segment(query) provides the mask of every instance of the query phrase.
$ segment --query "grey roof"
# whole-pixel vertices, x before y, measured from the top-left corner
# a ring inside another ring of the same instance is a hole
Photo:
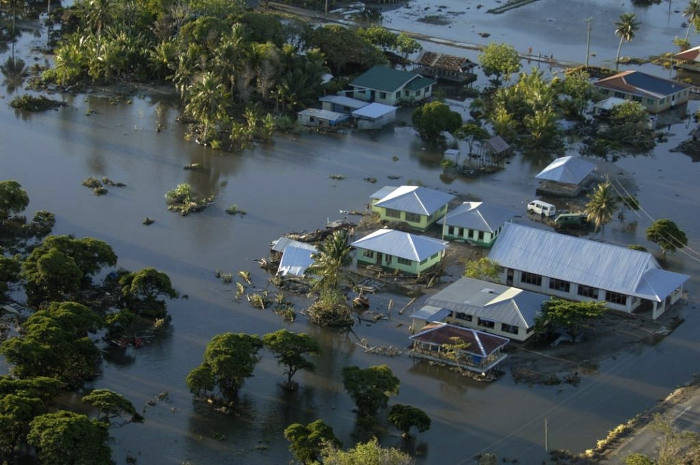
[[[438,220],[438,224],[442,224],[446,221],[447,225],[452,226],[456,226],[481,231],[494,232],[506,222],[516,216],[513,211],[492,204],[481,202],[463,202],[460,206],[448,212],[445,219],[442,218]]]
[[[376,206],[423,215],[431,215],[440,209],[454,198],[454,196],[444,192],[417,186],[399,186],[375,203]]]
[[[625,247],[593,241],[507,222],[489,254],[489,258],[502,266],[628,295],[661,302],[669,293],[669,287],[677,283],[681,284],[687,280],[688,276],[662,270],[652,255],[647,252],[633,250]]]
[[[347,119],[349,115],[328,110],[319,109],[315,108],[308,108],[298,112],[298,115],[306,115],[315,117],[321,119],[331,121],[341,121]]]
[[[389,92],[394,92],[402,88],[411,81],[421,76],[415,73],[394,69],[387,66],[378,65],[371,68],[367,71],[353,80],[350,85],[354,87],[359,87],[372,89]]]
[[[383,186],[382,188],[370,195],[370,199],[375,200],[381,199],[383,198],[395,190],[399,186]]]
[[[277,274],[283,276],[290,275],[299,276],[303,276],[307,268],[312,265],[314,261],[311,256],[316,250],[311,250],[307,248],[303,248],[289,245],[284,250],[278,269]]]
[[[338,105],[350,108],[354,110],[367,106],[370,102],[363,101],[361,100],[339,95],[327,95],[319,98],[319,101],[324,102],[329,102]]]
[[[596,165],[580,157],[574,156],[564,156],[556,159],[535,176],[537,179],[577,185],[585,179],[596,167]]]
[[[617,106],[628,102],[628,100],[622,98],[614,97],[609,97],[595,104],[594,107],[604,110],[612,110]]]
[[[424,306],[412,314],[411,314],[410,318],[415,319],[422,320],[430,322],[442,322],[451,312],[450,310],[430,305],[424,305]]]
[[[374,120],[391,113],[395,113],[398,107],[383,104],[375,102],[353,111],[352,114],[353,117],[361,118],[370,119]]]
[[[447,242],[425,236],[419,235],[383,228],[353,242],[352,246],[410,260],[419,262],[430,257],[436,253],[443,251],[447,246]]]
[[[540,310],[542,305],[549,297],[520,289],[471,278],[461,278],[427,300],[426,304],[432,306],[446,309],[457,312],[463,312],[476,317],[520,327],[528,328],[534,325],[535,319]]]
[[[317,250],[315,246],[311,245],[311,244],[298,241],[291,239],[285,236],[283,236],[272,242],[271,250],[278,252],[283,252],[289,245],[299,248],[305,248],[314,252]]]
[[[510,148],[509,144],[499,135],[495,135],[487,140],[485,143],[486,147],[496,154],[502,153]]]

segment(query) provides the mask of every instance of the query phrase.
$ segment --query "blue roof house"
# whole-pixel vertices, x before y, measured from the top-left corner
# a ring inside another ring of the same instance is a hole
[[[489,258],[504,268],[500,279],[506,284],[575,301],[604,301],[608,308],[628,312],[650,310],[652,317],[656,318],[681,298],[684,284],[690,276],[664,270],[650,253],[630,249],[626,247],[594,241],[507,222],[489,254]]]
[[[605,97],[609,96],[637,101],[645,106],[650,113],[658,113],[679,105],[687,103],[690,97],[690,92],[692,85],[659,77],[634,70],[628,70],[597,81],[593,84]]]
[[[461,241],[484,247],[491,247],[501,231],[504,224],[515,216],[514,212],[496,205],[482,202],[463,202],[460,206],[448,212],[446,216],[438,220],[438,224],[443,225],[444,237],[450,240]]]
[[[424,236],[383,228],[354,241],[351,245],[357,249],[356,258],[358,265],[375,265],[401,272],[414,275],[419,275],[439,263],[444,256],[447,246],[447,242]]]
[[[541,182],[536,192],[573,197],[578,195],[590,185],[595,179],[596,165],[592,162],[577,156],[564,156],[556,159],[535,176]]]
[[[371,210],[379,215],[381,220],[391,222],[399,222],[416,229],[423,231],[446,214],[449,202],[454,199],[453,195],[440,191],[418,186],[385,186],[370,196],[370,202]]]

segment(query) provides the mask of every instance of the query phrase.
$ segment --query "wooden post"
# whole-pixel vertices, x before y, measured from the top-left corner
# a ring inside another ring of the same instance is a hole
[[[586,70],[588,69],[589,65],[590,49],[591,27],[592,17],[588,17],[585,21],[587,24],[587,38],[586,57],[585,64]]]
[[[548,421],[547,417],[545,417],[544,422],[544,435],[545,451],[548,452],[549,452],[548,441]]]

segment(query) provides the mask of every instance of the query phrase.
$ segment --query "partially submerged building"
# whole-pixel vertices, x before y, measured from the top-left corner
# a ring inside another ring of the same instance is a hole
[[[489,258],[502,267],[501,281],[509,286],[513,285],[526,289],[576,301],[604,301],[609,308],[626,312],[651,310],[652,318],[656,318],[681,298],[684,284],[690,276],[664,270],[650,253],[511,223],[506,223],[500,236],[489,253]]]
[[[420,56],[415,63],[417,64],[418,70],[422,75],[434,78],[457,82],[464,82],[468,80],[473,80],[476,76],[471,72],[476,65],[467,58],[429,51],[425,51]]]
[[[650,113],[658,113],[680,105],[686,104],[690,97],[690,92],[692,85],[651,75],[640,71],[628,70],[597,81],[593,85],[605,96],[610,96],[639,102],[646,107]]]
[[[388,124],[393,123],[396,119],[396,114],[398,107],[374,102],[370,104],[353,111],[352,110],[352,115],[358,128],[361,129],[380,129]]]
[[[443,226],[443,232],[446,239],[466,242],[485,247],[490,247],[498,236],[504,224],[515,216],[515,213],[507,209],[486,202],[463,202],[460,206],[448,212],[444,218],[440,218],[437,223]]]
[[[535,176],[540,182],[536,192],[554,195],[574,197],[578,195],[590,185],[596,178],[595,172],[596,168],[595,164],[581,157],[575,156],[567,156],[558,158],[553,161],[539,173]]]
[[[415,229],[424,230],[446,214],[449,202],[455,197],[451,194],[419,186],[385,186],[370,196],[370,202],[371,210],[379,214],[381,220],[403,223]]]
[[[688,71],[696,73],[700,72],[700,46],[696,46],[681,52],[676,53],[673,58],[676,62],[675,67]]]
[[[433,322],[444,322],[479,330],[521,341],[528,339],[533,333],[536,318],[548,296],[516,288],[471,278],[463,277],[425,301],[425,306],[411,316],[413,328],[418,328],[420,321]]]
[[[352,112],[368,105],[368,102],[341,95],[327,95],[319,98],[323,110],[346,114],[351,114]]]
[[[289,275],[299,277],[303,277],[308,269],[314,262],[312,255],[317,253],[317,248],[310,244],[298,241],[283,236],[273,242],[271,250],[273,255],[280,257],[280,263],[276,274],[283,277]]]
[[[485,374],[495,367],[508,356],[502,350],[508,344],[509,339],[471,329],[443,323],[432,323],[427,325],[419,332],[410,336],[411,344],[410,356],[457,367],[474,372]]]
[[[356,258],[358,264],[374,265],[413,275],[419,275],[427,270],[440,263],[447,247],[447,242],[424,236],[383,228],[354,241],[351,245],[357,249]]]
[[[312,108],[308,108],[298,112],[298,122],[304,126],[321,127],[336,127],[349,119],[349,115],[327,110]]]
[[[392,106],[402,102],[416,102],[424,100],[432,95],[432,90],[435,80],[423,77],[419,74],[395,69],[387,66],[378,65],[371,68],[350,83],[352,97],[370,102],[377,102]]]

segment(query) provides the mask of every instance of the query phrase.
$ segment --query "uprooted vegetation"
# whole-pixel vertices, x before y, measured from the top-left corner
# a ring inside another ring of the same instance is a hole
[[[188,214],[201,211],[213,203],[214,196],[200,196],[194,193],[190,185],[186,183],[178,185],[176,188],[169,191],[165,194],[166,202],[168,206],[168,210],[177,212],[186,217]]]
[[[65,103],[56,100],[50,99],[42,95],[38,96],[28,95],[30,94],[24,94],[24,95],[16,97],[10,102],[10,106],[16,109],[31,112],[40,112],[60,107],[65,106]]]

